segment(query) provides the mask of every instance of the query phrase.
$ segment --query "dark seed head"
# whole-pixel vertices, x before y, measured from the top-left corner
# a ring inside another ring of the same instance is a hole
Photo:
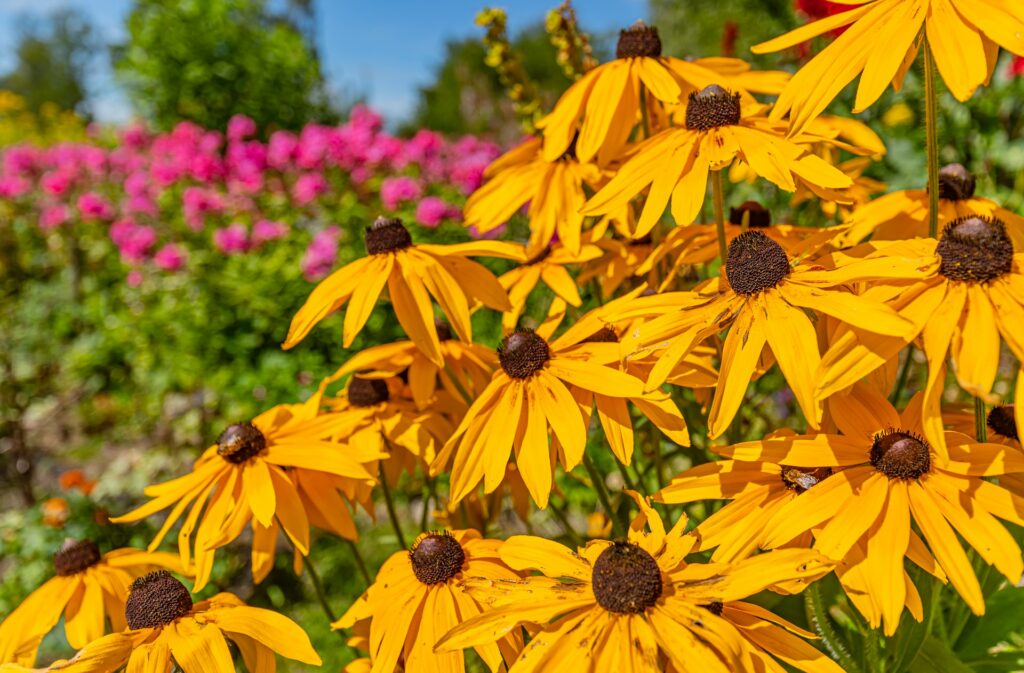
[[[381,254],[398,251],[412,246],[412,237],[399,218],[378,217],[370,227],[366,228],[365,239],[366,249],[369,254]]]
[[[953,201],[965,200],[974,197],[976,183],[975,178],[963,165],[955,163],[942,167],[939,172],[939,195],[941,199]]]
[[[740,94],[731,94],[721,86],[715,85],[709,85],[700,91],[690,93],[686,110],[686,127],[691,130],[707,130],[717,127],[738,124],[741,117]]]
[[[989,413],[987,419],[987,425],[992,432],[999,436],[1019,441],[1019,436],[1015,416],[1015,405],[1005,405],[993,408]]]
[[[580,343],[619,343],[619,338],[614,329],[606,325],[588,337],[582,340]]]
[[[977,283],[988,282],[1011,272],[1013,263],[1014,246],[1006,231],[1005,225],[1001,220],[979,216],[971,216],[951,221],[944,229],[936,250],[941,259],[939,272],[950,280]]]
[[[828,467],[812,469],[798,468],[782,465],[781,468],[781,477],[786,487],[801,494],[808,490],[833,474],[832,469]]]
[[[660,568],[654,558],[646,551],[637,545],[626,542],[615,542],[601,553],[593,567],[592,580],[592,588],[598,604],[610,612],[619,613],[641,613],[655,605],[664,590]]]
[[[724,610],[724,605],[721,601],[716,601],[711,603],[703,605],[703,607],[713,614],[717,616],[721,616]]]
[[[419,581],[426,585],[432,585],[446,582],[460,572],[465,561],[465,553],[458,541],[448,532],[442,533],[430,533],[420,538],[413,546],[409,554],[410,561],[415,575]]]
[[[165,626],[189,614],[193,606],[191,595],[187,588],[166,570],[160,570],[148,574],[135,580],[131,585],[125,608],[126,620],[130,629],[155,628]]]
[[[656,27],[645,25],[642,21],[638,21],[628,28],[621,30],[616,50],[616,58],[647,57],[660,57],[662,53],[662,44]]]
[[[915,480],[929,471],[931,467],[930,448],[926,440],[922,437],[902,430],[889,429],[876,435],[870,450],[870,463],[890,479]]]
[[[240,464],[263,453],[266,448],[266,438],[257,427],[250,423],[237,423],[229,426],[221,434],[217,442],[218,446],[217,453],[228,462],[235,464]]]
[[[102,558],[99,548],[93,541],[86,539],[82,540],[66,539],[55,554],[53,561],[56,574],[60,576],[70,576],[81,572],[97,564]]]
[[[528,329],[519,329],[504,338],[497,350],[501,366],[508,376],[517,379],[527,379],[543,367],[551,358],[550,349],[546,341],[532,330]]]
[[[774,287],[790,273],[789,259],[784,249],[776,242],[760,231],[751,231],[740,233],[729,245],[725,269],[726,276],[733,290],[738,294],[749,295]]]
[[[729,220],[731,224],[739,226],[743,224],[744,217],[748,218],[748,227],[753,228],[765,228],[771,226],[771,214],[769,210],[759,203],[755,201],[746,201],[737,208],[730,208],[730,215]]]
[[[353,405],[359,407],[370,407],[389,400],[389,392],[386,381],[381,379],[362,378],[355,374],[349,382],[347,393],[348,401]]]

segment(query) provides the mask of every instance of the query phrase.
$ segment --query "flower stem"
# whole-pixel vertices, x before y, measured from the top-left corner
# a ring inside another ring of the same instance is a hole
[[[985,403],[981,398],[974,397],[975,417],[975,429],[977,442],[987,442],[987,412]]]
[[[583,540],[572,526],[565,511],[553,500],[549,502],[549,509],[559,521],[568,537],[572,540],[574,544],[578,546],[583,544]]]
[[[382,461],[379,470],[379,477],[382,490],[388,513],[400,547],[408,548],[399,522],[385,474]]]
[[[938,234],[939,199],[939,184],[938,173],[939,169],[938,144],[937,94],[936,89],[935,67],[930,45],[926,36],[923,44],[924,60],[926,123],[926,135],[928,170],[929,224],[929,238],[937,238]]]
[[[896,385],[890,398],[890,402],[895,406],[899,407],[899,402],[902,397],[904,389],[908,380],[911,366],[913,361],[914,346],[911,342],[908,346],[906,354],[906,358],[899,373]]]
[[[358,546],[351,540],[345,539],[345,541],[351,550],[354,560],[361,575],[368,586],[373,582],[364,560],[358,549]]]
[[[821,640],[822,644],[833,659],[848,673],[861,673],[861,668],[853,658],[830,622],[821,592],[821,582],[813,582],[804,592],[805,609],[808,621]]]
[[[328,602],[323,584],[320,577],[310,559],[307,555],[304,561],[304,567],[307,570],[322,608],[330,623],[337,621],[337,617]]]
[[[724,197],[721,171],[717,170],[712,170],[710,176],[712,188],[713,202],[719,250],[720,260],[723,265],[725,264],[728,252],[728,248],[726,240],[724,213]]]
[[[593,484],[595,490],[604,510],[612,523],[616,536],[625,536],[625,532],[626,528],[618,518],[610,503],[610,498],[603,478],[588,455],[584,452],[583,459],[583,464]]]

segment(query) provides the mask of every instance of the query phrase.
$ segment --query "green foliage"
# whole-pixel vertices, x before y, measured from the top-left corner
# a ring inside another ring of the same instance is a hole
[[[190,120],[209,128],[223,128],[234,114],[244,114],[255,120],[259,127],[297,128],[312,120],[329,120],[332,116],[327,105],[319,63],[307,39],[288,22],[269,13],[265,0],[137,0],[128,20],[128,42],[114,49],[115,66],[136,104],[159,128],[168,128],[181,120]]]
[[[658,27],[665,53],[680,57],[691,56],[715,56],[723,54],[723,43],[726,39],[726,26],[732,22],[738,29],[733,55],[750,60],[749,46],[777,36],[795,27],[797,23],[792,7],[792,0],[720,0],[710,3],[699,0],[649,0],[651,24]]]

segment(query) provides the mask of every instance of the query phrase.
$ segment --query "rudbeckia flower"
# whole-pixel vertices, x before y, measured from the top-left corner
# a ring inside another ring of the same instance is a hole
[[[1024,342],[1019,329],[1024,323],[1024,253],[1017,253],[1002,221],[974,216],[948,222],[938,242],[926,238],[907,242],[865,244],[863,249],[872,251],[862,259],[867,262],[891,261],[904,254],[917,260],[912,270],[864,293],[889,305],[912,323],[913,329],[902,337],[866,333],[863,326],[852,324],[838,328],[820,366],[816,394],[821,400],[847,387],[895,358],[904,347],[920,335],[929,369],[925,393],[927,439],[944,455],[945,445],[940,405],[947,357],[951,355],[958,382],[964,390],[991,403],[999,402],[991,393],[998,372],[1001,342],[1005,342],[1020,361],[1024,361]]]
[[[891,259],[864,262],[845,259],[830,270],[811,264],[792,265],[784,249],[760,230],[750,230],[737,236],[729,245],[723,277],[714,278],[693,292],[677,292],[638,298],[622,309],[618,317],[651,317],[636,331],[634,352],[641,355],[662,352],[648,379],[647,390],[658,388],[693,346],[729,327],[722,353],[720,380],[708,421],[710,438],[720,437],[735,416],[766,346],[770,349],[811,426],[816,428],[821,417],[821,405],[814,395],[819,355],[817,331],[804,310],[817,311],[863,329],[904,336],[915,327],[883,303],[870,301],[839,287],[847,283],[902,275],[915,268],[916,260]]]
[[[897,412],[881,393],[863,383],[830,400],[833,419],[841,433],[768,439],[719,448],[715,451],[738,461],[761,461],[800,468],[830,467],[832,475],[776,512],[774,530],[764,543],[771,548],[781,545],[808,531],[815,531],[815,549],[840,562],[837,573],[851,601],[874,628],[883,623],[886,635],[894,635],[905,606],[919,622],[922,618],[921,600],[904,566],[905,556],[929,570],[932,558],[975,614],[985,613],[984,598],[971,563],[957,538],[957,533],[1015,586],[1024,572],[1024,561],[1016,541],[996,518],[1024,525],[1024,499],[982,478],[1024,472],[1024,455],[997,444],[979,443],[960,433],[946,431],[949,460],[943,460],[923,435],[922,398],[918,394],[902,414]],[[914,522],[929,546],[923,550],[910,528]]]
[[[570,390],[574,387],[613,397],[642,397],[643,383],[634,377],[605,365],[618,359],[618,348],[611,344],[588,344],[584,347],[564,345],[558,340],[548,342],[549,332],[520,329],[505,337],[497,350],[500,366],[488,386],[473,403],[431,467],[431,474],[436,476],[451,462],[451,502],[458,503],[483,479],[485,492],[489,493],[498,488],[505,473],[510,451],[514,451],[519,470],[535,502],[542,508],[546,507],[553,481],[553,463],[556,456],[567,471],[582,462],[588,429],[584,417]],[[552,432],[557,440],[549,443]]]
[[[771,116],[779,120],[789,112],[793,131],[799,130],[816,117],[860,73],[860,79],[853,112],[861,112],[878,100],[890,83],[899,91],[905,74],[916,58],[922,38],[928,41],[939,72],[951,93],[960,101],[969,100],[977,87],[987,82],[996,64],[999,46],[1018,55],[1024,55],[1024,9],[1013,0],[844,0],[844,4],[855,6],[848,11],[805,25],[779,37],[753,47],[754,54],[762,54],[786,49],[838,28],[848,26],[847,30],[795,74],[777,100]]]
[[[53,557],[55,575],[28,596],[0,625],[0,664],[12,662],[26,666],[34,664],[41,639],[56,625],[63,614],[65,635],[72,647],[80,648],[104,635],[108,618],[115,632],[125,629],[124,606],[130,583],[136,578],[158,568],[168,568],[180,573],[183,569],[177,556],[162,552],[148,552],[127,548],[117,549],[102,555],[97,544],[87,539],[79,540],[67,539]]]
[[[598,258],[587,263],[577,279],[578,285],[583,286],[591,280],[597,280],[600,285],[601,295],[606,299],[614,296],[623,283],[635,276],[642,275],[638,270],[650,256],[655,249],[651,237],[645,237],[640,239],[622,240],[615,238],[603,238],[595,241],[595,245],[604,253]],[[649,268],[648,284],[656,284],[657,269]]]
[[[432,361],[441,366],[443,362],[430,297],[435,299],[460,338],[468,343],[472,341],[469,307],[470,299],[496,310],[509,311],[508,298],[496,279],[486,268],[466,257],[480,255],[523,260],[519,247],[496,241],[479,241],[450,245],[413,244],[411,236],[400,219],[379,217],[365,233],[368,256],[355,261],[330,275],[317,286],[293,318],[283,348],[289,349],[301,341],[317,323],[349,302],[343,329],[343,344],[347,349],[368,319],[385,284],[395,313],[404,330]]]
[[[577,252],[573,252],[568,246],[556,241],[541,249],[536,255],[499,277],[499,281],[508,294],[512,308],[502,315],[503,330],[512,331],[518,324],[519,319],[525,310],[528,298],[538,283],[542,281],[560,298],[570,305],[577,307],[583,303],[576,283],[565,267],[572,264],[580,264],[594,260],[601,256],[601,249],[595,245],[587,243],[581,246]]]
[[[848,227],[833,243],[838,247],[849,247],[872,235],[872,240],[900,240],[918,237],[924,238],[928,236],[929,199],[927,190],[906,190],[893,192],[857,208],[845,223]],[[1017,249],[1024,250],[1024,219],[988,199],[975,196],[975,177],[961,164],[949,164],[939,170],[939,208],[938,221],[940,230],[951,221],[974,215],[998,219],[1006,224],[1007,231]]]
[[[228,639],[236,645],[246,668],[253,673],[274,670],[274,654],[319,667],[321,661],[303,630],[289,618],[272,611],[248,606],[232,594],[222,593],[194,605],[188,589],[166,571],[157,571],[136,579],[131,585],[123,616],[129,630],[105,636],[88,644],[70,660],[57,662],[35,673],[58,671],[65,673],[113,673],[117,671],[167,671],[176,666],[185,673],[232,673],[236,671]],[[11,672],[29,670],[11,667]]]
[[[487,608],[480,616],[463,621],[437,644],[440,652],[477,645],[509,633],[518,633],[521,624],[533,635],[509,669],[509,673],[562,670],[584,673],[611,671],[662,672],[666,662],[680,671],[748,673],[780,669],[776,659],[809,673],[840,673],[841,669],[797,635],[810,636],[779,617],[743,599],[781,581],[812,581],[831,569],[821,556],[807,550],[781,550],[733,564],[687,564],[684,560],[696,540],[685,534],[685,517],[667,532],[659,516],[633,493],[642,506],[641,514],[633,520],[626,542],[593,541],[576,552],[556,542],[532,536],[513,536],[499,549],[502,560],[514,570],[537,570],[542,574],[506,582],[467,574],[464,582],[470,593]]]
[[[271,570],[279,531],[283,530],[296,552],[296,566],[309,550],[309,521],[320,521],[326,529],[349,539],[356,539],[356,530],[338,492],[351,491],[355,484],[373,485],[374,479],[364,465],[384,456],[375,450],[343,445],[327,440],[342,416],[320,412],[321,397],[317,392],[304,404],[276,406],[253,419],[251,423],[231,424],[200,457],[188,475],[144,489],[151,500],[130,513],[111,519],[114,523],[133,523],[172,506],[163,526],[148,547],[155,550],[188,507],[192,505],[177,537],[182,564],[187,566],[194,556],[196,578],[194,591],[199,592],[209,581],[216,550],[237,538],[248,523],[252,528],[252,569],[254,582],[260,583]]]
[[[473,226],[481,233],[489,232],[506,223],[524,204],[529,203],[530,236],[528,250],[534,254],[548,244],[555,234],[572,253],[579,253],[584,220],[580,212],[586,200],[585,187],[595,188],[601,178],[601,172],[592,164],[580,162],[575,155],[575,148],[570,146],[553,158],[542,157],[541,138],[532,138],[495,160],[484,172],[486,182],[469,197],[464,208],[464,219],[467,226]]]
[[[585,215],[605,213],[629,201],[650,184],[650,190],[634,235],[639,238],[650,232],[661,218],[671,198],[671,214],[677,225],[691,224],[703,206],[710,171],[723,170],[739,157],[757,174],[789,192],[796,191],[798,179],[813,188],[831,190],[843,189],[853,185],[850,178],[809,151],[807,147],[785,138],[782,130],[761,117],[742,114],[740,95],[731,93],[713,83],[697,93],[691,93],[687,107],[685,127],[666,130],[645,141],[618,171],[613,179],[588,201],[583,211]]]
[[[332,627],[336,629],[365,628],[368,621],[369,673],[391,673],[396,670],[465,672],[464,658],[461,652],[435,652],[434,646],[446,633],[457,625],[480,614],[484,608],[462,585],[463,577],[474,576],[496,582],[520,580],[520,575],[506,566],[499,556],[500,541],[483,539],[476,530],[457,530],[449,532],[420,535],[409,551],[396,552],[382,566],[375,581]],[[504,659],[512,660],[521,649],[522,641],[518,635],[502,635],[476,645],[476,651],[494,673],[502,669]]]

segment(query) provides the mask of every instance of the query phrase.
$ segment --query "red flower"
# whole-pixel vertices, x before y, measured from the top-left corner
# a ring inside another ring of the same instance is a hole
[[[826,0],[795,0],[795,9],[807,16],[811,20],[816,20],[830,16],[853,8],[849,5],[840,4]]]
[[[1009,71],[1011,76],[1016,77],[1024,76],[1024,57],[1018,56],[1011,62]]]

